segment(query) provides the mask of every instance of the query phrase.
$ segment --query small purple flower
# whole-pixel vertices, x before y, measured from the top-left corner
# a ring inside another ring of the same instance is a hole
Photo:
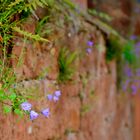
[[[140,47],[140,41],[135,44],[136,47]]]
[[[140,8],[136,7],[134,10],[135,13],[140,13]]]
[[[56,90],[54,94],[56,95],[54,96],[60,97],[61,95],[61,91],[60,90]]]
[[[131,87],[132,93],[132,95],[135,95],[137,93],[137,89],[136,85],[132,85]]]
[[[135,50],[135,52],[139,53],[140,51],[140,47],[136,47]]]
[[[89,55],[92,51],[92,49],[91,48],[87,48],[86,51]]]
[[[139,58],[140,52],[140,41],[136,43],[135,46],[135,53]]]
[[[130,40],[136,40],[137,38],[137,36],[135,35],[131,35],[130,38]]]
[[[32,120],[36,119],[39,115],[38,113],[32,110],[30,112],[30,120]]]
[[[94,45],[93,41],[88,41],[87,44],[88,46],[92,47]]]
[[[125,73],[128,77],[134,76],[133,75],[131,68],[127,67],[126,66],[124,71]]]
[[[136,70],[136,76],[140,77],[140,68]]]
[[[49,118],[50,113],[50,109],[48,108],[45,109],[41,111],[43,112],[41,112],[45,117]]]
[[[126,91],[130,82],[130,80],[128,78],[123,85],[122,87],[123,91]]]
[[[21,105],[21,108],[25,111],[30,111],[32,106],[31,104],[27,102],[23,102]]]
[[[60,99],[59,98],[58,96],[53,96],[53,101],[56,102]]]
[[[50,102],[51,100],[52,102],[53,96],[52,94],[48,94],[47,97],[47,98]]]

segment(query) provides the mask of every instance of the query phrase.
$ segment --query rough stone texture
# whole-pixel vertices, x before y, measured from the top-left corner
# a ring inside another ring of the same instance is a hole
[[[133,25],[132,25],[135,20],[133,17],[135,15],[131,14],[135,11],[134,7],[134,3],[136,3],[136,1],[134,0],[102,0],[92,1],[88,0],[88,7],[92,9],[93,9],[93,8],[98,10],[104,13],[109,15],[110,17],[111,15],[112,20],[109,22],[107,23],[109,24],[120,33],[124,35],[125,36],[126,36],[130,33],[128,32],[131,31],[133,27]],[[136,5],[138,5],[137,3]]]
[[[40,115],[38,119],[31,122],[26,118],[18,119],[13,113],[9,116],[0,115],[1,124],[0,127],[1,132],[0,135],[0,140],[132,140],[132,116],[131,103],[128,97],[118,93],[116,89],[116,67],[115,60],[107,64],[105,60],[105,55],[106,49],[105,42],[105,38],[99,29],[84,22],[83,21],[81,27],[76,25],[75,30],[71,24],[64,30],[59,29],[59,31],[54,38],[58,38],[51,47],[45,44],[32,43],[30,42],[24,44],[19,40],[17,40],[12,52],[15,57],[12,61],[13,66],[19,81],[18,89],[23,95],[28,94],[34,96],[36,100],[29,100],[33,105],[35,110],[41,110],[41,109],[49,106],[51,109],[51,115],[49,119],[47,119]],[[69,82],[65,84],[57,84],[58,68],[58,61],[57,61],[59,49],[64,46],[68,46],[71,50],[79,51],[79,56],[76,65],[77,70],[73,78],[73,82]],[[53,93],[56,89],[60,89],[62,91],[62,95],[58,103],[51,103],[46,100],[46,95],[49,93]],[[91,48],[92,52],[89,54],[86,52],[88,39],[94,41],[95,45]],[[17,67],[17,60],[21,55],[24,47],[25,55],[23,52],[22,62]],[[39,78],[43,70],[47,70],[43,76],[44,77]],[[84,28],[84,31],[78,32],[76,31]]]
[[[23,43],[17,42],[13,49],[12,54],[13,52],[14,57],[12,63],[15,69],[15,71],[17,74],[18,80],[28,79],[32,79],[35,78],[40,75],[44,73],[42,72],[46,72],[46,76],[49,74],[50,77],[48,78],[52,79],[56,79],[58,71],[57,66],[57,58],[58,54],[56,50],[56,48],[52,48],[48,50],[48,46],[47,45],[43,46],[44,45],[40,46],[39,44],[35,44],[27,43],[26,46]],[[20,63],[17,58],[19,58],[21,59]],[[48,67],[50,69],[45,69]],[[53,51],[52,53],[50,52]]]

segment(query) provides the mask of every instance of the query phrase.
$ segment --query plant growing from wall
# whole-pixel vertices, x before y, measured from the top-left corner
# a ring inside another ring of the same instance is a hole
[[[122,91],[132,92],[132,94],[136,93],[137,89],[138,91],[139,86],[138,87],[135,85],[139,85],[139,81],[140,77],[139,72],[140,65],[139,61],[140,51],[140,45],[138,37],[137,37],[133,35],[132,37],[124,42],[121,42],[119,38],[118,38],[111,36],[107,42],[107,47],[106,58],[107,62],[114,60],[112,59],[116,60],[117,64],[117,83],[118,89],[122,88],[124,90]]]
[[[125,63],[123,67],[123,72],[122,72],[124,76],[123,77],[122,84],[121,84],[123,92],[127,92],[132,94],[133,95],[134,95],[139,92],[138,91],[140,88],[140,61],[139,63],[140,57],[140,45],[139,38],[137,37],[134,38],[136,39],[131,39],[130,37],[130,40],[125,44],[125,48],[124,55]]]
[[[49,42],[48,41],[47,39],[44,39],[38,35],[32,35],[32,34],[22,30],[17,26],[24,20],[19,18],[22,17],[22,13],[29,13],[28,16],[31,12],[32,13],[35,15],[34,9],[35,11],[39,5],[40,6],[43,7],[47,5],[47,4],[46,0],[34,0],[31,2],[27,0],[16,0],[18,1],[10,0],[4,0],[6,1],[1,0],[0,15],[0,34],[3,39],[2,40],[2,45],[4,42],[4,45],[8,43],[11,38],[13,38],[13,32],[15,31],[23,35],[29,37],[27,38],[31,38],[35,40],[45,41]]]
[[[31,0],[33,1],[27,0],[0,0],[1,7],[0,8],[0,45],[1,51],[0,58],[1,56],[0,67],[0,101],[4,104],[3,108],[6,114],[12,111],[17,114],[21,115],[25,113],[30,114],[31,121],[37,118],[39,114],[36,111],[32,110],[31,111],[32,105],[26,101],[31,97],[25,97],[18,92],[15,87],[17,82],[15,74],[10,66],[10,62],[8,62],[9,57],[8,50],[12,48],[13,44],[11,43],[16,36],[15,32],[17,32],[24,37],[32,39],[36,41],[51,42],[45,38],[42,38],[41,35],[46,36],[48,33],[47,29],[43,34],[42,31],[44,31],[44,26],[48,21],[50,17],[48,15],[41,20],[38,18],[35,12],[38,6],[42,7],[49,6],[53,6],[54,3],[58,3],[63,4],[61,6],[54,5],[56,11],[65,12],[60,7],[66,5],[65,9],[69,10],[75,10],[72,12],[83,16],[85,20],[89,22],[88,18],[85,18],[84,14],[80,13],[76,8],[74,4],[69,0],[61,0],[57,1],[51,0]],[[64,83],[68,81],[72,80],[74,74],[76,70],[74,64],[77,57],[77,52],[72,52],[68,50],[69,49],[65,47],[60,49],[58,60],[59,68],[59,72],[58,81]],[[133,59],[131,56],[130,49],[129,45],[123,48],[121,43],[120,45],[119,39],[115,36],[111,36],[107,45],[107,53],[106,58],[109,62],[114,59],[120,60],[120,57],[122,60],[122,56],[127,60],[133,64]],[[33,34],[26,31],[22,30],[21,25],[22,21],[31,14],[38,20],[40,20],[37,26],[36,30],[36,34]],[[47,96],[49,101],[57,102],[59,100],[60,92],[57,91],[52,95]],[[50,113],[50,111],[48,108],[41,111],[41,114],[48,118]],[[68,20],[68,15],[71,11],[67,11],[67,13],[64,13]],[[41,77],[42,78],[46,74],[47,70],[45,70]],[[82,109],[87,111],[87,108]]]
[[[72,80],[73,74],[74,76],[75,70],[74,63],[77,57],[77,52],[71,52],[65,47],[64,47],[60,49],[58,60],[59,68],[59,72],[58,81],[61,82],[65,82],[71,80]]]
[[[0,72],[0,102],[4,103],[3,104],[3,108],[5,113],[11,113],[9,112],[14,111],[16,114],[21,115],[23,114],[22,110],[19,107],[22,102],[26,101],[26,99],[24,97],[17,93],[15,86],[16,81],[16,77],[12,69],[12,68],[7,67],[6,64],[3,68],[3,63],[4,62],[0,61],[0,69],[1,67]]]
[[[89,14],[90,14],[94,16],[100,17],[100,18],[110,22],[112,19],[112,17],[107,14],[103,12],[96,11],[95,9],[90,9],[88,10]]]
[[[28,32],[21,29],[20,26],[22,22],[26,18],[30,15],[32,14],[36,17],[35,10],[36,10],[38,6],[43,7],[48,6],[48,4],[52,4],[50,0],[31,0],[33,1],[25,0],[0,0],[0,50],[0,97],[0,101],[3,105],[3,108],[5,113],[9,113],[12,111],[17,114],[21,116],[25,113],[29,114],[30,113],[31,120],[35,119],[35,117],[38,114],[34,111],[29,112],[29,110],[25,110],[31,106],[27,101],[30,97],[27,96],[25,97],[19,93],[16,89],[16,83],[17,85],[16,76],[13,70],[10,66],[10,60],[12,47],[13,45],[13,40],[16,36],[15,32],[17,32],[22,35],[24,35],[21,37],[24,37],[32,39],[36,41],[51,42],[45,38],[43,38],[38,34],[32,34]],[[49,110],[48,111],[44,111],[41,113],[45,116],[48,112],[49,115]],[[23,107],[20,105],[24,103]]]
[[[120,42],[120,39],[116,36],[110,35],[108,39],[107,38],[106,47],[106,60],[109,61],[113,60],[114,59],[120,59],[121,56],[123,51],[123,47]]]

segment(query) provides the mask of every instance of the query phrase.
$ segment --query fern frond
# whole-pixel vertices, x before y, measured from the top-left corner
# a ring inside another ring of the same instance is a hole
[[[41,7],[48,6],[47,1],[45,0],[29,0],[27,4],[25,4],[25,6],[24,10],[27,11],[29,9],[31,11],[36,10],[39,5]]]
[[[17,5],[21,2],[24,2],[24,0],[15,0],[15,2],[11,2],[8,6],[8,8],[11,8]]]
[[[38,24],[36,28],[36,33],[40,34],[41,33],[41,29],[45,26],[43,25],[48,21],[49,17],[50,16],[45,16]]]
[[[70,1],[72,0],[63,0],[63,2],[67,4],[70,8],[75,9],[76,8],[74,3],[72,2]]]
[[[12,27],[13,30],[29,38],[33,39],[37,41],[49,42],[50,44],[50,41],[44,38],[43,38],[37,34],[38,35],[35,35],[26,31],[22,30],[18,27]]]

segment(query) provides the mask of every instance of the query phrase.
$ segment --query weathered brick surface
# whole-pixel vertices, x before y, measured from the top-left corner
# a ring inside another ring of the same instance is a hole
[[[49,106],[51,109],[51,115],[49,119],[47,119],[40,115],[40,117],[32,122],[27,118],[23,118],[18,120],[17,116],[13,115],[8,116],[0,115],[1,124],[0,125],[0,140],[132,140],[132,124],[131,103],[127,97],[117,94],[116,87],[116,66],[115,61],[107,64],[105,60],[105,54],[106,48],[105,43],[105,39],[99,29],[82,21],[82,27],[78,27],[78,29],[83,28],[87,30],[77,33],[77,28],[71,30],[71,26],[63,30],[60,29],[57,34],[51,36],[58,39],[50,49],[47,45],[35,43],[37,44],[28,43],[25,46],[20,40],[16,41],[16,44],[13,49],[13,55],[19,58],[24,46],[26,54],[23,55],[22,64],[17,67],[17,59],[13,59],[12,62],[13,66],[19,81],[23,80],[18,87],[22,93],[34,95],[38,99],[30,101],[36,110],[41,110],[41,109]],[[59,49],[64,46],[66,46],[73,50],[78,51],[80,54],[76,63],[77,68],[76,73],[73,79],[75,81],[64,84],[56,84],[58,73],[58,55]],[[46,100],[46,96],[48,93],[52,93],[59,88],[62,90],[62,95],[58,103],[51,103]],[[91,54],[87,54],[86,49],[88,48],[87,43],[88,40],[93,40],[99,46],[93,45]],[[48,68],[49,69],[43,79],[38,80],[42,70]],[[82,0],[77,2],[83,2]]]

